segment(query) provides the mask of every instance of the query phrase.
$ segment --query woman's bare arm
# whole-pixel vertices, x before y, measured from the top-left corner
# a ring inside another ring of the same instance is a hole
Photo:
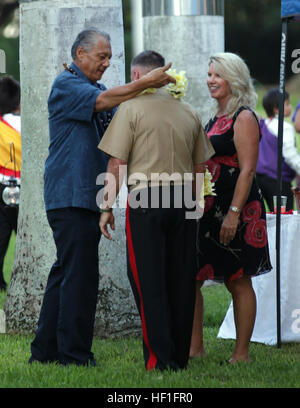
[[[244,206],[248,197],[256,170],[259,146],[259,129],[258,124],[252,113],[248,111],[242,111],[237,118],[234,127],[234,142],[236,147],[240,169],[240,173],[236,184],[231,205],[241,210]],[[239,213],[229,210],[223,222],[220,233],[220,241],[227,245],[234,237],[236,233],[239,217]]]

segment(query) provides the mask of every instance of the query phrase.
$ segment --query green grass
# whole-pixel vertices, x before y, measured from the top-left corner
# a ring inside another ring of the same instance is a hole
[[[141,338],[132,337],[114,340],[105,340],[94,338],[93,349],[97,363],[97,367],[79,367],[73,366],[63,367],[52,364],[45,365],[37,363],[29,365],[28,360],[30,356],[30,346],[33,336],[0,334],[0,388],[147,388],[187,388],[191,389],[204,388],[296,388],[300,387],[299,367],[300,359],[300,344],[283,344],[280,349],[256,343],[250,343],[251,364],[242,363],[234,366],[219,363],[231,357],[234,344],[233,340],[218,339],[217,334],[231,299],[224,286],[215,286],[205,287],[203,291],[205,302],[205,326],[204,333],[207,355],[206,359],[192,359],[189,364],[188,369],[181,372],[146,372],[144,366]],[[13,236],[6,259],[5,273],[8,280],[13,259],[14,243]],[[2,306],[4,301],[4,293],[1,298]]]
[[[299,369],[300,357],[300,344],[283,344],[280,349],[255,343],[250,343],[251,364],[242,363],[234,366],[219,363],[230,357],[234,344],[233,340],[216,339],[218,328],[221,323],[230,301],[230,297],[223,286],[212,286],[203,289],[206,305],[204,334],[207,352],[206,359],[191,359],[188,369],[182,372],[175,373],[169,372],[146,372],[144,367],[142,351],[141,338],[130,338],[114,340],[108,340],[94,339],[93,350],[98,363],[97,367],[61,367],[54,364],[43,365],[38,363],[31,365],[27,364],[32,336],[10,335],[1,335],[0,360],[0,387],[11,388],[296,388],[300,387]]]

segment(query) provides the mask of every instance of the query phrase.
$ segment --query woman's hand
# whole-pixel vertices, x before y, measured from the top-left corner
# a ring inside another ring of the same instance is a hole
[[[220,232],[220,243],[225,245],[226,246],[230,244],[230,243],[234,238],[235,237],[238,225],[239,218],[239,214],[229,210],[226,216],[223,221]]]

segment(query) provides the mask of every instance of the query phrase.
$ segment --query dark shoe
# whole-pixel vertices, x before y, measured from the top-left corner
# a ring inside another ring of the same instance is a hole
[[[39,360],[35,358],[32,355],[28,361],[28,364],[33,364],[31,363],[37,362],[43,364],[54,363],[58,363],[58,360],[53,359],[43,360]]]

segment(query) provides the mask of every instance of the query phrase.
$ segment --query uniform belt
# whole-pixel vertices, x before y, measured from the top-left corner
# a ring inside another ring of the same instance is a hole
[[[137,184],[128,185],[129,190],[131,191],[137,189],[153,187],[159,187],[178,186],[182,186],[185,184],[181,182],[183,181],[166,180],[162,180],[152,181],[154,180],[148,181],[144,181],[144,180]]]

